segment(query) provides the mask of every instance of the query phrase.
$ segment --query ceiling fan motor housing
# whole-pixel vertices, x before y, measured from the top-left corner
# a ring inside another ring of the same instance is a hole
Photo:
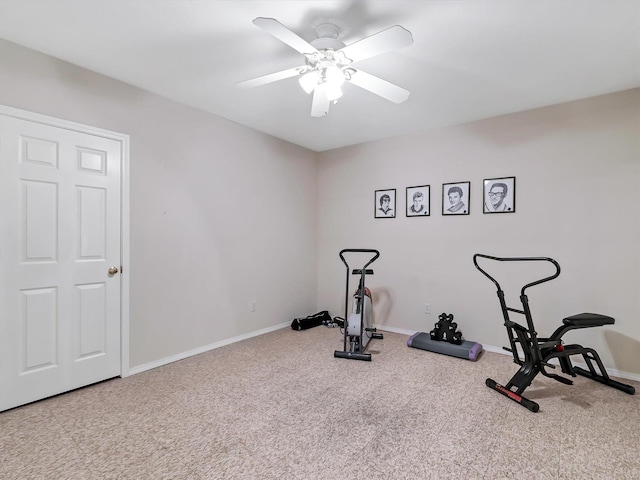
[[[339,28],[335,24],[327,23],[322,23],[316,27],[315,32],[317,38],[311,41],[310,44],[319,50],[338,50],[345,47],[346,45],[338,39],[340,32]]]

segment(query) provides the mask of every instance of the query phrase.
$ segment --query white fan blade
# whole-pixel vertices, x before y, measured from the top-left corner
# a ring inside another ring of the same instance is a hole
[[[274,82],[280,80],[300,75],[300,72],[306,67],[297,67],[265,75],[251,79],[243,81],[237,83],[237,86],[245,88],[250,88],[259,86]]]
[[[316,53],[319,51],[309,43],[290,30],[278,21],[272,18],[259,17],[253,20],[254,24],[281,41],[303,54],[311,54]]]
[[[353,69],[349,82],[373,93],[394,103],[401,103],[408,99],[410,92],[405,89],[380,78],[361,70]]]
[[[313,96],[311,114],[312,117],[320,117],[324,116],[328,114],[330,102],[327,93],[325,89],[321,88],[315,88]]]
[[[353,62],[355,62],[385,53],[400,48],[411,45],[413,42],[412,33],[398,25],[396,25],[358,41],[339,50],[342,53]]]

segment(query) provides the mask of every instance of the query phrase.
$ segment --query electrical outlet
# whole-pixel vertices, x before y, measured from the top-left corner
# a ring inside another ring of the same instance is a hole
[[[431,314],[431,307],[429,303],[425,303],[424,306],[424,313],[427,314]]]
[[[257,303],[255,300],[253,302],[252,300],[250,306],[251,312],[255,312],[257,309]]]

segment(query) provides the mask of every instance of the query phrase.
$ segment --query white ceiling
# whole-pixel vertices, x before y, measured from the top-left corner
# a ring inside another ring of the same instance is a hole
[[[0,0],[0,37],[319,152],[384,137],[461,123],[632,88],[640,87],[640,0],[388,0],[281,1],[165,0]],[[275,18],[309,42],[315,38],[314,28],[322,22],[334,22],[342,31],[341,39],[347,45],[398,23],[413,33],[414,45],[359,62],[355,66],[412,91],[406,103],[394,104],[348,83],[343,96],[324,118],[310,117],[311,101],[293,78],[252,89],[238,89],[235,82],[304,64],[301,55],[251,23],[258,16]]]

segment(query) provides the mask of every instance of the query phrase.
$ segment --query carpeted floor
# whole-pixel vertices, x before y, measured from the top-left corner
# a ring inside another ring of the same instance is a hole
[[[572,387],[538,376],[526,395],[540,404],[540,412],[534,414],[484,386],[486,376],[505,383],[517,369],[508,356],[486,352],[476,363],[406,347],[407,336],[384,332],[385,339],[371,342],[372,363],[333,358],[333,351],[343,346],[339,330],[320,327],[301,332],[283,329],[124,379],[115,379],[0,414],[0,478],[25,480],[162,479],[403,479],[640,479],[640,395],[631,396],[584,378],[577,378]]]

